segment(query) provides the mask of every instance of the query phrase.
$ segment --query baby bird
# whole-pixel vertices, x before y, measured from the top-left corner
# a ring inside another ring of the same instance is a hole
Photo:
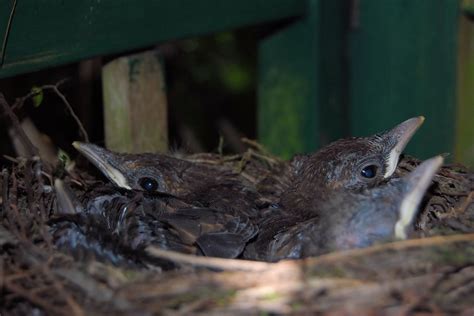
[[[341,189],[356,191],[375,186],[389,178],[395,172],[400,155],[417,130],[424,121],[424,117],[420,116],[409,119],[399,124],[390,130],[367,137],[356,137],[337,140],[327,145],[314,153],[305,155],[297,155],[276,174],[270,174],[257,184],[257,189],[260,194],[264,195],[270,204],[278,204],[281,196],[288,195],[282,193],[292,190],[304,194],[311,194],[310,190]],[[296,194],[291,197],[297,199]]]
[[[98,190],[89,192],[83,201],[79,201],[74,194],[62,180],[55,180],[57,211],[50,221],[50,225],[55,245],[59,248],[83,260],[90,257],[117,265],[143,265],[148,261],[144,250],[147,246],[154,245],[163,249],[177,251],[184,253],[217,257],[234,258],[239,256],[247,243],[258,231],[257,226],[251,222],[247,216],[230,211],[223,212],[215,209],[195,207],[173,197],[151,197],[139,192],[130,192],[122,193],[113,188],[103,187]]]
[[[310,200],[310,208],[306,210],[305,217],[300,213],[293,216],[288,216],[269,218],[264,226],[273,228],[262,233],[255,243],[245,251],[246,258],[270,261],[274,261],[286,258],[300,258],[317,255],[337,250],[366,247],[378,242],[394,239],[406,239],[412,227],[413,221],[417,214],[420,203],[436,172],[444,161],[440,155],[424,162],[413,171],[402,178],[392,179],[383,185],[359,192],[332,190],[326,191],[325,195]]]
[[[405,121],[388,131],[368,137],[341,139],[325,147],[302,161],[298,162],[301,166],[297,173],[299,180],[298,185],[317,184],[333,189],[345,188],[354,191],[376,185],[393,174],[396,168],[400,155],[416,131],[424,121],[424,117],[415,117]]]
[[[89,143],[73,142],[74,147],[91,162],[119,188],[171,195],[193,203],[199,202],[205,207],[224,209],[230,208],[244,212],[254,211],[256,202],[263,195],[272,195],[266,199],[275,202],[285,188],[269,189],[276,182],[269,179],[263,180],[258,189],[230,168],[194,162],[162,154],[118,154]],[[424,117],[415,117],[404,122],[389,131],[369,137],[343,139],[332,143],[311,155],[295,157],[282,174],[275,177],[289,178],[278,182],[291,183],[294,190],[305,192],[304,188],[328,188],[332,189],[343,188],[355,190],[374,186],[391,176],[395,170],[400,154],[423,121]]]
[[[123,197],[114,197],[111,209],[107,198],[97,197],[105,203],[87,210],[99,208],[99,212],[85,212],[75,216],[72,229],[68,226],[66,231],[74,235],[66,238],[58,238],[59,244],[66,244],[73,240],[91,239],[78,233],[84,231],[84,227],[98,225],[92,223],[106,223],[100,229],[103,236],[120,233],[125,249],[134,250],[149,244],[157,244],[162,248],[191,253],[198,253],[211,256],[238,257],[245,246],[258,232],[257,223],[256,203],[259,193],[233,170],[159,154],[121,154],[112,152],[95,145],[75,142],[74,146],[85,156],[116,186],[136,193],[141,191],[148,193],[131,207],[129,199]],[[291,212],[283,217],[285,221],[294,217],[305,218],[304,212],[298,214],[299,210],[310,211],[315,201],[326,202],[326,192],[344,189],[354,192],[377,185],[391,176],[395,169],[401,152],[424,119],[419,117],[403,122],[388,132],[365,138],[354,138],[337,141],[309,156],[301,156],[293,160],[294,180],[282,199],[283,210]],[[189,206],[173,207],[169,210],[157,204],[166,200],[178,200]],[[260,225],[264,237],[274,231],[268,227]],[[149,201],[155,201],[151,207]]]
[[[230,168],[226,168],[222,166],[199,163],[178,158],[169,155],[148,153],[140,154],[123,154],[110,151],[93,144],[88,143],[74,142],[73,146],[91,162],[116,186],[127,190],[142,191],[156,195],[164,195],[176,197],[196,206],[224,210],[239,211],[250,216],[254,215],[257,207],[255,203],[258,195],[254,186],[244,178]]]

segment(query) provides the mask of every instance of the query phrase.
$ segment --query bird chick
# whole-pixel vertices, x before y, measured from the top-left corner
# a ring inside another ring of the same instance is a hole
[[[202,206],[223,209],[230,208],[250,211],[255,209],[261,191],[264,195],[273,194],[265,200],[275,201],[283,190],[268,190],[268,186],[280,181],[263,181],[258,192],[255,187],[229,168],[224,168],[207,164],[194,162],[162,154],[125,154],[115,153],[90,143],[74,142],[73,146],[100,170],[108,178],[117,186],[124,189],[166,194],[182,198],[191,203],[200,202]],[[282,182],[292,184],[292,189],[298,191],[305,187],[318,188],[322,186],[334,189],[342,187],[353,190],[374,186],[394,173],[400,154],[417,129],[424,121],[424,117],[415,117],[404,122],[387,132],[369,137],[344,139],[330,144],[312,155],[296,157],[287,168],[291,172],[284,172],[283,179],[291,173],[294,180]]]
[[[195,162],[163,154],[148,153],[136,154],[116,153],[90,143],[74,142],[73,146],[101,171],[117,187],[129,190],[142,191],[153,194],[170,195],[185,200],[190,204],[222,210],[238,210],[249,215],[256,212],[257,193],[254,186],[230,168]]]
[[[90,192],[82,201],[78,200],[73,192],[63,180],[56,180],[54,186],[56,195],[57,209],[50,223],[54,243],[57,247],[81,260],[92,258],[117,265],[126,266],[143,265],[148,259],[144,249],[151,244],[163,249],[198,255],[229,258],[234,258],[240,255],[248,241],[256,235],[258,228],[245,215],[206,208],[198,208],[172,197],[157,197],[145,196],[140,192],[119,192],[111,187]]]
[[[150,192],[156,192],[176,196],[182,196],[187,194],[205,181],[213,180],[218,181],[222,178],[229,176],[229,174],[224,172],[220,173],[218,169],[208,165],[201,165],[190,162],[186,160],[173,157],[169,155],[152,153],[133,154],[123,153],[116,153],[90,143],[84,143],[75,141],[72,145],[92,163],[110,180],[117,186],[129,190],[134,190]],[[214,178],[210,180],[208,174],[213,174]]]
[[[314,185],[322,185],[331,189],[337,189],[341,188],[353,190],[357,190],[373,186],[390,177],[395,171],[400,155],[416,131],[424,121],[424,117],[420,116],[409,119],[399,124],[392,129],[369,137],[356,137],[338,140],[324,147],[312,155],[301,158],[294,163],[299,166],[297,173],[298,185],[306,185],[310,182]]]
[[[424,162],[413,171],[402,178],[395,178],[383,185],[359,192],[341,191],[328,191],[323,200],[315,198],[306,218],[288,216],[270,219],[266,222],[266,227],[275,227],[272,233],[266,232],[258,238],[255,244],[246,251],[246,258],[274,261],[286,258],[299,258],[317,255],[337,250],[366,247],[378,242],[394,239],[406,239],[410,231],[423,197],[431,183],[432,179],[444,160],[440,155]]]
[[[315,153],[295,155],[287,164],[281,164],[280,168],[262,178],[256,186],[258,191],[269,204],[279,204],[280,197],[292,189],[307,192],[308,187],[316,190],[320,188],[358,190],[377,185],[391,176],[396,168],[399,157],[407,144],[424,121],[422,116],[409,119],[388,131],[367,137],[350,138],[338,140],[325,146]]]
[[[309,155],[295,157],[292,162],[293,169],[290,184],[281,195],[281,205],[288,210],[308,209],[311,205],[314,195],[320,195],[322,199],[328,190],[344,190],[354,192],[377,186],[392,176],[396,169],[400,155],[416,131],[424,121],[424,117],[420,116],[409,119],[399,124],[390,130],[367,137],[356,137],[338,140]]]

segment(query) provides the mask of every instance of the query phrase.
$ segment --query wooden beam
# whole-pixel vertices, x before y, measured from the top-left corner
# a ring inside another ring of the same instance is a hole
[[[132,153],[155,152],[165,152],[168,147],[167,102],[163,72],[159,56],[155,50],[119,58],[107,64],[103,69],[104,122],[105,128],[106,147],[115,151]]]
[[[0,69],[0,78],[42,69],[53,66],[69,63],[94,56],[122,52],[150,46],[162,41],[199,35],[303,15],[306,8],[306,0],[210,0],[203,1],[187,0],[139,0],[135,1],[123,0],[87,0],[75,1],[53,0],[23,0],[18,2],[13,17],[4,55],[5,59]],[[0,1],[0,41],[4,40],[10,14],[15,0]]]

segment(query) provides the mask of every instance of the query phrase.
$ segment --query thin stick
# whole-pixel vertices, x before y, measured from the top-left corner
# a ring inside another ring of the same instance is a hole
[[[467,208],[473,200],[474,195],[474,191],[471,191],[461,205],[458,210],[462,213],[464,213],[465,212]]]
[[[269,153],[267,149],[262,145],[256,141],[254,140],[249,139],[245,137],[241,138],[241,140],[242,142],[255,148],[259,151],[269,155]]]
[[[83,125],[78,117],[75,113],[72,107],[65,97],[60,91],[57,86],[53,86],[53,90],[61,99],[65,105],[76,122],[84,138],[85,142],[89,143],[89,138],[87,133]]]
[[[22,141],[27,153],[28,157],[25,157],[30,159],[34,156],[38,156],[39,154],[38,150],[32,143],[22,128],[17,116],[13,113],[12,109],[6,100],[3,94],[0,91],[0,105],[10,120],[14,128],[20,137],[21,141]]]
[[[78,116],[77,116],[69,102],[62,92],[59,90],[59,86],[66,82],[68,79],[63,79],[52,85],[53,84],[48,85],[44,85],[38,88],[40,90],[51,90],[60,98],[75,121],[79,128],[84,138],[84,142],[89,142],[89,137],[83,125]],[[18,98],[12,108],[13,109],[19,108],[23,106],[24,102],[28,99],[38,94],[38,91],[32,91],[25,96]]]
[[[24,298],[30,302],[40,307],[41,307],[47,311],[62,315],[66,314],[66,309],[58,308],[48,302],[48,300],[42,298],[36,295],[21,287],[9,282],[4,283],[5,288],[14,293]]]
[[[2,184],[2,200],[3,212],[5,215],[6,217],[9,213],[9,205],[8,194],[9,174],[8,169],[4,168],[2,172],[3,183]]]
[[[417,248],[441,245],[459,242],[465,242],[474,241],[474,233],[469,234],[461,234],[446,236],[438,236],[423,238],[406,240],[376,245],[366,248],[348,250],[331,253],[308,259],[309,264],[323,263],[344,260],[342,259],[350,258],[367,256],[375,253],[390,250],[400,251],[413,248]]]
[[[255,271],[253,272],[263,271],[268,269],[275,265],[274,263],[270,263],[236,259],[228,259],[212,257],[203,257],[185,254],[173,251],[161,249],[155,246],[148,246],[145,250],[150,256],[168,260],[174,262],[184,264],[188,264],[196,266],[211,268],[229,271]]]
[[[55,275],[50,271],[49,266],[49,262],[48,264],[42,267],[43,268],[43,272],[47,278],[48,277],[51,281],[53,286],[56,289],[57,293],[61,295],[64,299],[67,304],[70,308],[72,312],[73,315],[79,316],[83,316],[86,314],[80,306],[68,291],[66,291],[63,285],[64,284],[59,281],[58,281]]]
[[[8,155],[6,155],[4,154],[3,156],[5,159],[10,161],[14,163],[19,163],[19,159],[12,157]]]
[[[1,53],[0,65],[0,69],[3,66],[6,53],[6,48],[9,36],[14,15],[17,3],[17,0],[14,0],[12,8],[9,16],[9,20],[8,20],[4,36],[3,41]]]
[[[333,262],[343,260],[348,258],[361,257],[380,252],[390,250],[394,250],[398,251],[407,249],[433,246],[461,242],[474,241],[474,233],[472,234],[463,234],[447,236],[437,236],[419,239],[413,239],[377,245],[367,248],[341,251],[310,258],[297,260],[284,260],[279,263],[272,263],[235,259],[229,259],[210,257],[201,257],[193,255],[184,254],[174,251],[164,250],[154,246],[147,246],[146,252],[153,257],[169,260],[173,262],[228,271],[244,271],[257,272],[264,271],[283,264],[287,265],[289,261],[297,264],[312,265],[322,263]]]

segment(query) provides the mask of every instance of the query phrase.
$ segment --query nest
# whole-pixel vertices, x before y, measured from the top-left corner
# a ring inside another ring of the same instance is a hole
[[[78,260],[70,254],[55,248],[50,223],[55,212],[56,198],[51,175],[40,159],[18,160],[2,173],[2,201],[0,235],[0,244],[2,263],[2,314],[72,314],[76,315],[99,314],[171,314],[175,315],[204,314],[251,314],[288,313],[303,314],[312,313],[372,315],[389,314],[463,313],[467,315],[474,313],[474,175],[461,167],[443,167],[436,176],[416,225],[418,232],[426,238],[377,245],[370,248],[333,253],[308,259],[272,263],[201,257],[171,252],[152,247],[148,251],[152,256],[173,264],[173,269],[164,269],[159,265],[132,267],[116,266],[90,258]],[[217,155],[198,155],[188,158],[201,162],[226,165],[241,173],[248,180],[264,189],[281,190],[286,186],[284,164],[274,157],[251,150],[244,155],[228,157]],[[82,171],[76,171],[64,178],[79,197],[105,184]],[[413,169],[420,161],[406,156],[401,162],[397,173],[398,177]]]
[[[18,120],[0,93],[0,102],[6,114],[24,142],[29,159],[14,160],[11,167],[2,170],[0,182],[1,201],[0,218],[1,295],[0,315],[73,315],[130,314],[145,315],[164,314],[179,315],[202,314],[210,315],[287,314],[377,315],[474,314],[474,174],[459,166],[442,167],[434,179],[434,183],[427,194],[415,227],[421,238],[377,245],[369,248],[338,252],[301,260],[290,260],[273,263],[193,256],[164,250],[151,246],[147,249],[148,255],[158,259],[156,264],[130,266],[116,265],[91,257],[72,254],[65,249],[59,250],[54,243],[54,218],[57,206],[54,179],[60,176],[80,199],[107,189],[107,185],[84,170],[59,171],[37,157],[37,152],[19,126]],[[248,141],[251,147],[244,155],[228,156],[208,154],[195,155],[187,158],[196,162],[219,165],[232,169],[262,192],[261,205],[270,205],[289,184],[288,165],[265,152],[258,144]],[[419,161],[411,157],[403,157],[394,176],[402,176],[415,168]]]

